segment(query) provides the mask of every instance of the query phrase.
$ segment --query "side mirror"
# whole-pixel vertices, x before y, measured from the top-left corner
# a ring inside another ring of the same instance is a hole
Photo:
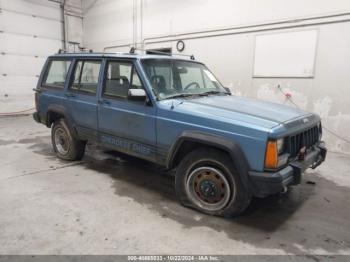
[[[129,89],[128,92],[128,99],[136,101],[145,101],[146,99],[146,93],[144,89]]]
[[[226,87],[223,88],[225,89],[227,93],[231,95],[232,94],[230,88]]]

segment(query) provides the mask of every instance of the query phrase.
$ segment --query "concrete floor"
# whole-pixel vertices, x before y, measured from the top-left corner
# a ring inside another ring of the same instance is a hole
[[[80,162],[64,162],[57,159],[52,151],[50,139],[50,130],[43,126],[35,123],[29,115],[24,117],[0,118],[0,254],[213,254],[350,254],[350,156],[329,153],[328,161],[318,169],[307,172],[301,185],[291,190],[288,194],[270,197],[266,199],[254,199],[251,205],[243,215],[234,219],[223,219],[204,215],[183,207],[176,200],[173,188],[173,177],[160,169],[144,162],[133,159],[123,160],[117,154],[107,153],[91,145],[88,149],[86,157]],[[306,181],[316,182],[311,184]]]

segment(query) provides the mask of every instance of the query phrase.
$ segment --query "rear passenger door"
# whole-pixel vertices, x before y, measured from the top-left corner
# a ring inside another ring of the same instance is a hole
[[[102,59],[77,59],[75,62],[70,81],[66,95],[70,114],[75,125],[77,131],[80,138],[93,140],[97,139],[97,91],[99,83]]]
[[[103,85],[98,107],[98,120],[99,136],[100,142],[119,151],[150,160],[155,160],[155,147],[156,143],[155,124],[155,107],[145,101],[135,101],[128,99],[128,91],[130,88],[137,89],[145,89],[143,84],[137,71],[135,62],[128,60],[107,60],[105,65]]]

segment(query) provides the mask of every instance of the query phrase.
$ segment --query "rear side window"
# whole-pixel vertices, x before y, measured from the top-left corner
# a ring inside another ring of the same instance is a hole
[[[125,98],[127,97],[128,91],[131,88],[136,89],[143,88],[141,81],[134,67],[132,62],[110,61],[107,65],[107,70],[106,74],[104,90],[103,95],[107,96]]]
[[[47,72],[45,78],[43,82],[43,86],[60,88],[64,88],[64,85],[66,78],[71,62],[72,61],[66,60],[52,60],[49,64]]]
[[[72,90],[84,92],[94,94],[96,93],[97,86],[98,84],[99,74],[101,65],[101,61],[78,61],[75,66],[73,82],[70,88]]]

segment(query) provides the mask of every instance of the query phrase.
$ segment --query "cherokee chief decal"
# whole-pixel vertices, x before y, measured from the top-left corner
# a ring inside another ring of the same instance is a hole
[[[128,140],[122,138],[116,137],[114,137],[103,135],[100,137],[100,141],[103,143],[110,144],[116,147],[126,150],[130,150],[143,155],[150,155],[151,153],[151,149],[147,146],[143,144],[132,142]]]

